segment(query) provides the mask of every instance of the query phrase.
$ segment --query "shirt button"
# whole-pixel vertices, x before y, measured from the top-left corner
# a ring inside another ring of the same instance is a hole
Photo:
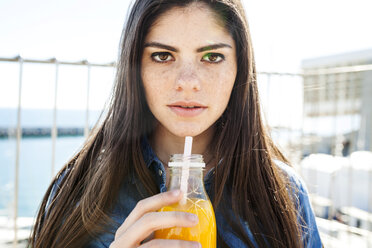
[[[160,168],[158,172],[160,177],[161,176],[162,176],[163,173],[161,169]]]

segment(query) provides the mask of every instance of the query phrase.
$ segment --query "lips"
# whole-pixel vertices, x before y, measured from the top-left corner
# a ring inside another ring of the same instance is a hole
[[[207,106],[204,105],[197,102],[177,102],[167,105],[174,113],[181,117],[194,117],[202,113],[203,112],[207,109]]]

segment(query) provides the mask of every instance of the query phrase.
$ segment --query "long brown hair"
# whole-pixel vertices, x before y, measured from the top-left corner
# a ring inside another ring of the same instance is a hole
[[[212,147],[216,160],[222,162],[216,167],[212,195],[214,208],[222,212],[227,220],[239,218],[244,221],[228,222],[234,232],[249,248],[254,246],[244,229],[243,223],[247,223],[259,247],[301,247],[301,233],[293,200],[288,193],[289,182],[273,162],[274,158],[285,160],[266,133],[261,118],[257,88],[255,64],[248,26],[243,8],[239,0],[137,0],[133,5],[122,34],[116,81],[107,114],[102,123],[95,128],[83,147],[64,167],[58,174],[46,192],[39,211],[30,241],[31,247],[82,247],[94,237],[102,233],[111,222],[109,215],[119,191],[121,181],[132,173],[139,178],[150,196],[159,192],[153,177],[143,159],[141,149],[141,139],[149,135],[154,129],[155,120],[147,105],[140,75],[142,55],[145,37],[155,20],[164,13],[174,7],[184,7],[194,2],[203,2],[209,6],[223,22],[235,41],[237,58],[237,76],[227,108],[216,124],[217,130]],[[50,197],[53,186],[58,179],[59,183],[54,197]],[[227,247],[219,234],[218,242],[221,247]],[[64,173],[63,179],[59,178]]]

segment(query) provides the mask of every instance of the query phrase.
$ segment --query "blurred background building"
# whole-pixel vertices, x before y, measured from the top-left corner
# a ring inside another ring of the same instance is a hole
[[[314,137],[307,147],[303,148],[305,153],[322,152],[337,155],[349,155],[351,152],[359,150],[372,150],[372,85],[371,81],[372,75],[372,71],[368,69],[372,62],[372,49],[335,55],[326,57],[304,60],[302,64],[304,75],[304,121],[316,128],[309,129],[308,137]],[[321,139],[315,140],[319,133],[323,135]],[[327,128],[327,122],[333,124]],[[335,71],[331,68],[338,68]]]
[[[304,95],[303,108],[303,116],[302,159],[299,165],[302,175],[308,186],[313,206],[317,216],[322,217],[317,220],[321,230],[327,235],[328,240],[337,239],[328,243],[333,247],[343,246],[356,247],[372,247],[371,235],[372,227],[372,76],[372,49],[304,60],[302,63],[303,73],[303,91]],[[367,237],[364,241],[357,237]]]

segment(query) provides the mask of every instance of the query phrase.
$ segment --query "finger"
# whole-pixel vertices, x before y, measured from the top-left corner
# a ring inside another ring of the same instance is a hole
[[[142,200],[138,202],[136,206],[129,215],[121,226],[120,226],[115,235],[115,238],[120,237],[128,228],[145,214],[145,213],[159,210],[162,207],[176,203],[182,198],[182,193],[179,189],[167,192],[158,194]]]
[[[180,248],[201,248],[201,244],[198,242],[191,241],[177,240],[172,240],[158,239],[154,239],[140,246],[139,248],[161,248],[165,247]]]
[[[124,235],[120,236],[118,240],[120,243],[121,241],[135,245],[146,239],[150,234],[157,230],[162,229],[174,227],[190,227],[195,226],[198,222],[198,217],[195,215],[190,213],[184,212],[168,211],[170,212],[151,212],[147,213],[131,226],[127,230]]]

